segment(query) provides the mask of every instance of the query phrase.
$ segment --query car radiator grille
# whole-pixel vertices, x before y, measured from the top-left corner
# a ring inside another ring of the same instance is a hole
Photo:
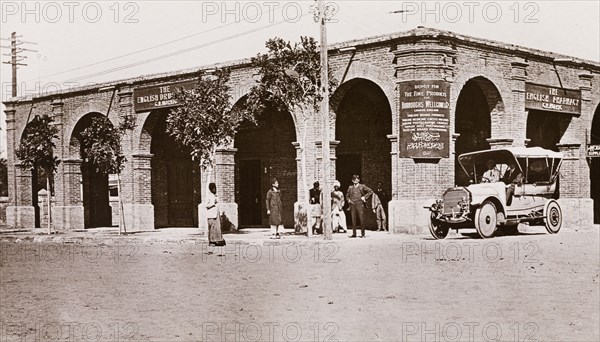
[[[461,211],[461,207],[459,203],[463,201],[463,199],[468,200],[469,196],[467,191],[462,188],[458,189],[453,189],[449,190],[444,194],[443,198],[444,206],[443,213],[446,214],[458,213]]]

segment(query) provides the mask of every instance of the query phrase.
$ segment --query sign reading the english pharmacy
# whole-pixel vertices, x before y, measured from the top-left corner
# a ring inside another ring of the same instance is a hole
[[[414,81],[401,82],[399,87],[400,93],[400,157],[407,158],[449,158],[450,128],[450,85],[447,81],[435,80],[420,80]]]
[[[178,102],[175,98],[175,91],[178,87],[187,90],[193,89],[196,84],[196,80],[189,80],[185,81],[167,84],[157,85],[134,89],[134,107],[136,112],[177,106]]]
[[[532,109],[550,111],[581,115],[581,91],[541,85],[526,83],[525,86],[526,95],[525,102],[525,108]]]

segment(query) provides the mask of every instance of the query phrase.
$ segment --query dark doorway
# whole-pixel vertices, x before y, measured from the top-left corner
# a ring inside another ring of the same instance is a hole
[[[340,142],[336,150],[336,178],[341,184],[344,194],[351,183],[351,175],[360,174],[361,182],[371,188],[376,187],[377,183],[381,182],[385,191],[390,195],[392,182],[391,151],[391,145],[388,135],[392,133],[392,119],[391,108],[387,96],[379,86],[371,81],[364,79],[354,79],[342,84],[334,95],[332,101],[336,114],[336,139]]]
[[[573,116],[566,114],[534,110],[530,110],[528,115],[527,124],[527,139],[529,139],[528,147],[540,147],[555,151],[559,151],[557,146],[569,125]]]
[[[235,137],[234,146],[237,150],[235,157],[236,168],[235,181],[236,195],[235,199],[239,209],[240,227],[264,227],[268,225],[264,197],[270,186],[271,178],[276,177],[280,185],[281,197],[283,207],[282,214],[282,222],[285,227],[294,227],[294,205],[297,200],[298,187],[296,150],[293,144],[296,140],[296,133],[293,118],[287,111],[280,110],[268,104],[265,109],[256,119],[256,124],[244,123]],[[235,105],[244,106],[244,98]]]
[[[590,164],[591,197],[594,202],[594,223],[600,223],[600,157],[596,157],[591,159]],[[600,105],[596,108],[592,123],[591,136],[590,143],[593,145],[600,145]]]
[[[97,172],[95,166],[87,162],[83,162],[81,168],[82,172],[83,186],[84,224],[85,228],[106,227],[112,226],[112,209],[109,204],[109,190],[108,175]]]
[[[262,183],[261,160],[242,160],[240,164],[240,224],[243,226],[258,226],[262,225],[262,202]]]
[[[153,156],[151,163],[151,195],[154,208],[154,215],[155,227],[197,227],[198,213],[197,207],[200,202],[201,175],[199,163],[192,161],[189,151],[177,143],[166,131],[166,120],[169,110],[158,110],[152,112],[145,124],[147,131],[151,132],[151,152]]]
[[[337,156],[336,165],[336,169],[337,179],[340,183],[342,192],[345,194],[348,188],[352,183],[351,179],[354,174],[362,175],[362,154],[343,154]]]
[[[475,78],[466,82],[461,91],[457,100],[456,109],[456,113],[455,132],[459,134],[455,147],[456,154],[455,158],[455,184],[460,185],[469,185],[469,178],[464,172],[458,162],[458,156],[465,153],[481,150],[490,149],[487,139],[491,137],[491,109],[495,107],[499,99],[497,91],[491,82],[483,78]],[[490,107],[491,102],[494,107]]]
[[[77,123],[74,129],[71,141],[71,145],[74,147],[78,146],[82,160],[81,166],[82,186],[82,197],[84,209],[84,228],[107,227],[112,226],[112,210],[109,199],[109,184],[108,175],[98,172],[95,165],[91,164],[88,157],[85,153],[81,135],[82,132],[91,125],[94,119],[104,120],[110,122],[106,116],[98,113],[89,113],[81,118]]]
[[[167,173],[168,177],[168,211],[169,225],[178,227],[193,226],[194,224],[193,215],[194,211],[193,194],[193,176],[191,162],[190,160],[181,160],[173,160],[168,163]]]

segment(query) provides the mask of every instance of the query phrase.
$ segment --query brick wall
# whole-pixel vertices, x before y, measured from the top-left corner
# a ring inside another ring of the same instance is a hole
[[[577,60],[556,63],[552,60],[564,56],[428,29],[418,30],[335,45],[330,52],[330,68],[341,85],[331,100],[331,137],[340,141],[338,148],[332,146],[331,165],[335,167],[335,156],[363,149],[363,165],[375,165],[364,169],[363,179],[369,182],[384,181],[394,199],[417,202],[440,195],[445,188],[455,183],[455,145],[462,143],[456,134],[450,143],[451,156],[431,163],[398,157],[399,120],[397,83],[404,81],[423,79],[447,80],[450,84],[450,133],[461,133],[463,123],[457,120],[457,106],[460,95],[480,92],[477,115],[489,115],[489,144],[493,148],[509,145],[524,146],[529,139],[538,144],[526,128],[536,114],[525,109],[525,82],[582,90],[582,115],[548,121],[548,125],[556,125],[557,136],[551,139],[554,147],[570,156],[562,168],[561,195],[577,198],[590,198],[590,174],[584,150],[593,115],[600,102],[600,66],[593,62]],[[46,113],[53,114],[60,132],[56,152],[63,161],[55,179],[57,206],[82,206],[81,164],[78,144],[73,134],[76,126],[85,115],[93,113],[107,116],[116,126],[122,116],[133,113],[132,90],[137,87],[194,78],[196,70],[146,77],[114,83],[115,89],[99,91],[97,86],[62,93],[39,96],[34,99],[20,99],[7,103],[7,118],[9,201],[11,205],[26,206],[31,202],[31,180],[29,171],[17,169],[14,152],[25,126],[33,115]],[[224,152],[218,168],[221,199],[239,202],[239,162],[243,159],[261,158],[264,162],[261,193],[267,191],[269,177],[280,177],[286,209],[304,198],[304,177],[309,188],[315,179],[320,179],[321,158],[320,145],[322,124],[319,115],[310,111],[294,113],[281,122],[273,121],[273,134],[258,130],[257,144],[236,142],[237,151]],[[123,186],[121,195],[126,203],[153,204],[157,227],[165,223],[164,184],[158,180],[165,179],[164,157],[152,156],[156,121],[166,112],[136,113],[138,126],[123,138],[123,147],[129,161],[122,175]],[[252,87],[254,70],[244,62],[227,64],[233,67],[231,82],[233,101],[239,100]],[[343,117],[367,117],[368,134],[362,136],[369,144],[352,141],[351,132],[364,128]],[[200,200],[200,169],[194,168],[195,204]],[[302,173],[302,162],[296,159],[306,155],[306,178]],[[268,151],[248,149],[250,144],[263,149],[264,145],[275,146]],[[336,47],[355,46],[355,51],[339,52]],[[371,82],[373,87],[353,87],[365,81]],[[286,226],[293,217],[291,212],[285,211]],[[390,111],[374,120],[373,112],[380,112]],[[375,103],[388,109],[381,110],[367,103]],[[337,174],[332,166],[331,179]]]

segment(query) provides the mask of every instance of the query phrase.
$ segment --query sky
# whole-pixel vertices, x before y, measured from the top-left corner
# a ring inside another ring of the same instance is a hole
[[[115,1],[7,1],[1,0],[0,45],[7,46],[11,32],[16,32],[25,43],[19,46],[33,51],[22,51],[26,65],[18,68],[18,96],[27,96],[46,91],[64,90],[74,86],[197,67],[202,65],[250,57],[264,51],[264,41],[276,36],[296,42],[301,35],[318,37],[319,29],[310,10],[315,1]],[[329,43],[408,30],[423,26],[564,54],[594,61],[600,61],[600,0],[550,1],[326,1],[331,16],[327,27]],[[2,102],[11,96],[11,66],[1,63],[0,74]],[[0,157],[6,157],[5,117],[2,111],[0,137]],[[2,54],[10,53],[10,49],[2,48]],[[2,55],[2,62],[10,58]]]

